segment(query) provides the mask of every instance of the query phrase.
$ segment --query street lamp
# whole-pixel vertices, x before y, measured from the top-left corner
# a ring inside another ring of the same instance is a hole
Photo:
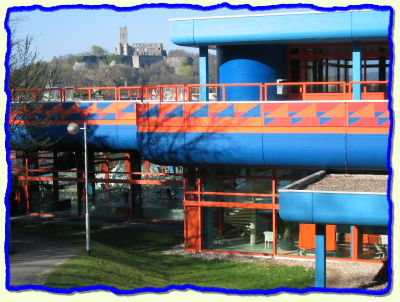
[[[85,215],[86,237],[86,250],[89,256],[90,254],[90,235],[89,214],[89,210],[88,187],[88,171],[87,148],[87,128],[86,123],[85,121],[82,128],[76,123],[72,123],[68,124],[67,129],[68,133],[74,135],[78,134],[80,130],[83,130],[84,136],[84,164],[85,182],[84,180],[85,186],[85,206],[86,210]]]

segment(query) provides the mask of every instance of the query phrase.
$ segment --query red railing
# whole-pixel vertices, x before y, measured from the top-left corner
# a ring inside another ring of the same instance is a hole
[[[287,100],[349,100],[353,99],[353,88],[358,84],[361,88],[361,100],[371,99],[376,100],[382,100],[387,99],[387,81],[362,81],[360,82],[303,82],[257,83],[213,84],[164,85],[153,85],[122,87],[82,87],[78,88],[20,89],[11,89],[12,101],[17,102],[29,101],[33,100],[40,101],[75,101],[82,100],[92,101],[115,100],[131,100],[144,101],[151,100],[163,102],[187,102],[204,100],[217,101],[229,101],[228,93],[234,93],[242,88],[253,88],[252,94],[258,94],[258,101]]]

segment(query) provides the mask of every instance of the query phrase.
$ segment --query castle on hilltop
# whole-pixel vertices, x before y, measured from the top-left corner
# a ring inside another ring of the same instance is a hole
[[[115,50],[115,54],[125,56],[131,56],[132,60],[132,66],[135,68],[142,68],[163,60],[177,71],[179,66],[184,65],[192,65],[193,61],[191,57],[168,57],[167,52],[163,48],[163,43],[136,43],[129,45],[128,42],[128,35],[127,26],[120,28],[120,41],[117,45]]]

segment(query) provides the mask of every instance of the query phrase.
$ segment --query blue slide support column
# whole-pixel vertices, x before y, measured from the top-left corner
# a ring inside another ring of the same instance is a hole
[[[209,80],[208,63],[208,46],[200,46],[199,49],[199,84],[208,84]],[[201,87],[200,90],[200,100],[203,101],[208,101],[208,88],[206,87]]]
[[[316,224],[316,252],[315,257],[316,255],[315,262],[315,287],[326,287],[326,225],[322,224]]]
[[[361,81],[362,67],[361,46],[361,42],[359,41],[355,41],[353,42],[352,63],[352,80],[353,82],[357,82]],[[361,85],[359,84],[353,84],[353,100],[361,100]]]

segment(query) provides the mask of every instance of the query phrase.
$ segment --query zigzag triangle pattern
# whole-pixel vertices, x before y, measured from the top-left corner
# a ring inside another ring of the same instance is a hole
[[[240,117],[247,117],[245,118],[252,117],[260,117],[261,115],[261,108],[260,104],[258,104],[246,112],[241,115]]]
[[[234,104],[231,104],[231,105],[227,107],[215,115],[213,116],[216,117],[234,117]]]
[[[264,125],[268,125],[269,124],[273,121],[277,119],[275,118],[270,118],[266,117],[268,118],[264,118]]]
[[[183,117],[183,105],[179,105],[179,106],[175,108],[163,116],[164,117]]]
[[[116,114],[114,113],[108,113],[99,119],[104,120],[115,120],[116,118]]]
[[[387,117],[383,118],[378,118],[378,125],[380,126],[389,121],[389,118],[385,118]]]
[[[374,104],[372,103],[369,104],[365,104],[362,108],[360,105],[359,110],[358,110],[351,114],[351,117],[374,117],[375,115]]]
[[[109,102],[98,102],[97,104],[97,108],[101,110],[108,108],[111,105],[115,103]]]
[[[76,103],[78,104],[78,109],[87,109],[95,103],[92,102],[80,102]]]
[[[361,119],[361,117],[349,117],[348,120],[348,124],[351,125],[355,123]]]
[[[209,104],[205,105],[200,108],[188,116],[189,117],[208,117],[208,105]]]
[[[126,107],[119,112],[121,113],[134,113],[135,111],[135,104],[133,103],[131,104],[130,104]]]
[[[332,117],[324,117],[326,118],[322,117],[320,119],[320,125],[323,125],[332,119]]]
[[[294,125],[300,121],[304,119],[302,118],[292,118],[291,121],[292,121],[292,125]]]
[[[154,106],[139,116],[140,117],[158,117],[158,105],[156,105]]]

